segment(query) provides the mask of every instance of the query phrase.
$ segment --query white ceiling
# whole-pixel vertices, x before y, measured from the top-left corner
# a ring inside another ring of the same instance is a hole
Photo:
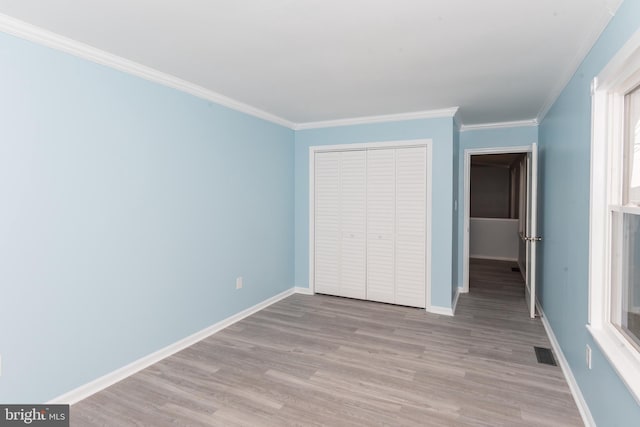
[[[421,111],[460,106],[459,117],[465,125],[534,119],[544,114],[623,0],[227,0],[0,0],[1,13],[166,73],[296,123]]]

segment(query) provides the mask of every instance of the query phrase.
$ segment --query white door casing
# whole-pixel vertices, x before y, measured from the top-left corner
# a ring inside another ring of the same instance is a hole
[[[498,154],[523,153],[529,153],[531,150],[531,145],[526,146],[496,147],[464,149],[464,167],[463,190],[463,196],[464,204],[462,233],[463,237],[463,250],[462,263],[463,267],[462,278],[462,284],[460,287],[460,293],[469,293],[469,250],[470,246],[469,242],[470,220],[470,186],[471,164],[471,157],[475,155]]]
[[[469,292],[469,241],[470,219],[470,179],[471,155],[521,153],[527,153],[526,168],[526,207],[525,211],[526,219],[526,227],[524,236],[526,251],[525,284],[527,309],[531,317],[535,317],[536,301],[536,276],[537,244],[540,238],[537,234],[537,207],[538,157],[537,144],[533,143],[529,146],[481,148],[464,150],[464,202],[463,227],[463,274],[461,292]]]
[[[526,296],[529,313],[531,318],[535,318],[536,312],[536,274],[537,252],[537,244],[540,239],[537,233],[537,200],[538,168],[538,157],[537,144],[533,143],[530,151],[527,155],[527,222],[526,226],[527,234],[525,238],[527,250],[526,263]]]

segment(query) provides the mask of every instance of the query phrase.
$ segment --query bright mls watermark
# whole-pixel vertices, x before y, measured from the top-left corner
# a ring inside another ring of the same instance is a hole
[[[0,426],[23,426],[62,427],[69,427],[69,405],[0,405]]]

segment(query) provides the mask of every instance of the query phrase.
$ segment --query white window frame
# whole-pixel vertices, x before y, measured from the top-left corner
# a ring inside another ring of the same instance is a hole
[[[611,322],[611,297],[612,293],[611,270],[611,213],[611,209],[638,212],[638,208],[614,208],[623,205],[623,181],[624,169],[623,164],[625,145],[624,137],[625,116],[624,112],[625,96],[640,84],[640,30],[632,37],[593,81],[592,86],[592,126],[591,159],[589,293],[589,319],[587,327],[596,342],[637,401],[640,403],[640,352]]]

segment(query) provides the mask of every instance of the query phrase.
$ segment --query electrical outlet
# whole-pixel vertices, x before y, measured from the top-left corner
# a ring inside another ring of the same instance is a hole
[[[589,345],[586,345],[586,365],[588,369],[592,369],[592,353],[591,349]]]
[[[236,289],[241,289],[243,286],[243,278],[241,277],[237,277],[236,282]]]

